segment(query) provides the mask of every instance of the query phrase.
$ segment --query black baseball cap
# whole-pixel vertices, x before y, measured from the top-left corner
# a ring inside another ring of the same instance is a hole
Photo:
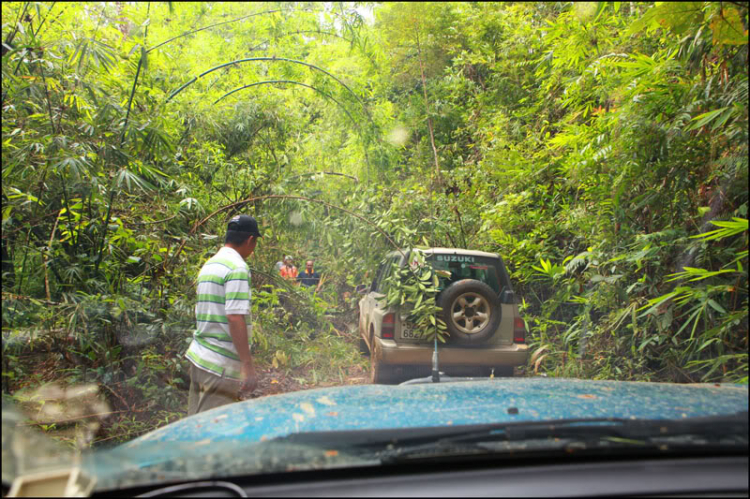
[[[238,232],[247,234],[258,237],[263,237],[259,231],[257,221],[252,216],[244,215],[236,215],[228,222],[227,231],[230,232]]]

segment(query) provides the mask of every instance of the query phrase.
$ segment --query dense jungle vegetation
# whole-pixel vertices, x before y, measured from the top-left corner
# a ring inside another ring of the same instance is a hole
[[[263,373],[263,393],[366,380],[367,360],[356,351],[356,285],[366,283],[391,244],[465,247],[499,253],[507,261],[533,352],[525,374],[603,379],[686,382],[748,382],[748,8],[746,2],[348,3],[7,2],[2,8],[2,268],[3,396],[25,405],[44,430],[61,430],[84,415],[102,414],[84,444],[123,441],[185,415],[188,362],[183,358],[194,327],[195,278],[202,263],[220,246],[228,217],[242,212],[256,216],[264,235],[252,259],[254,354]],[[288,253],[302,266],[311,257],[326,278],[319,294],[288,286],[275,275],[274,264]],[[76,385],[94,386],[104,398],[88,409],[70,393]],[[56,403],[66,393],[76,402]]]

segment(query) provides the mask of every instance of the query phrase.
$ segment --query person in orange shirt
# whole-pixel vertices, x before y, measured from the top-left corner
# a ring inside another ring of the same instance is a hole
[[[289,255],[284,258],[284,265],[281,267],[280,272],[281,277],[292,281],[297,282],[298,271],[293,262],[293,258]]]

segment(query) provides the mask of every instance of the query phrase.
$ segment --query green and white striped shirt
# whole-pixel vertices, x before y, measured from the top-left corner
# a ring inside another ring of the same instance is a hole
[[[198,368],[229,379],[241,380],[241,364],[229,330],[227,314],[250,315],[250,272],[244,260],[234,249],[225,246],[204,264],[198,276],[196,312],[196,327],[191,344],[186,354],[187,358]],[[248,340],[251,343],[252,333],[249,317],[246,317]]]

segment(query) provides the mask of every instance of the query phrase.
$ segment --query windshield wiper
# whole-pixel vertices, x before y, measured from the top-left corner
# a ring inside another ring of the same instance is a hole
[[[734,415],[702,417],[686,419],[660,419],[638,420],[619,418],[593,418],[569,419],[554,421],[515,423],[499,424],[484,431],[474,432],[439,439],[438,442],[465,442],[495,440],[503,440],[514,441],[543,438],[561,438],[587,436],[598,437],[618,437],[626,439],[640,439],[656,437],[682,436],[690,434],[697,435],[707,438],[719,438],[738,434],[748,436],[748,412],[744,411]]]
[[[609,446],[650,446],[664,448],[666,444],[673,449],[677,446],[714,445],[725,445],[747,447],[748,439],[748,412],[744,411],[728,416],[714,416],[675,420],[636,420],[617,418],[570,419],[551,421],[493,424],[481,429],[474,429],[419,444],[394,447],[383,452],[380,457],[383,463],[440,455],[459,455],[502,452],[508,448],[498,447],[496,443],[516,444],[530,442],[536,442],[532,449],[540,450],[551,443],[555,449],[577,444],[581,448]]]
[[[333,442],[337,448],[381,449],[387,446],[391,447],[442,442],[466,443],[497,440],[518,441],[536,438],[559,438],[558,435],[580,436],[585,434],[632,438],[695,433],[707,437],[737,434],[748,436],[748,411],[742,411],[735,414],[681,419],[659,419],[637,420],[622,418],[583,418],[537,421],[526,421],[453,426],[395,428],[383,429],[303,432],[277,438],[273,441],[330,447]]]
[[[370,454],[385,462],[407,458],[411,456],[442,454],[488,453],[503,452],[502,445],[515,450],[525,448],[558,449],[568,445],[576,445],[587,448],[609,446],[657,446],[667,444],[671,447],[704,445],[747,446],[748,436],[748,411],[742,411],[735,414],[681,419],[660,419],[638,420],[622,418],[584,418],[538,421],[527,421],[456,426],[312,432],[294,434],[273,440],[317,447],[335,448],[356,454]]]

